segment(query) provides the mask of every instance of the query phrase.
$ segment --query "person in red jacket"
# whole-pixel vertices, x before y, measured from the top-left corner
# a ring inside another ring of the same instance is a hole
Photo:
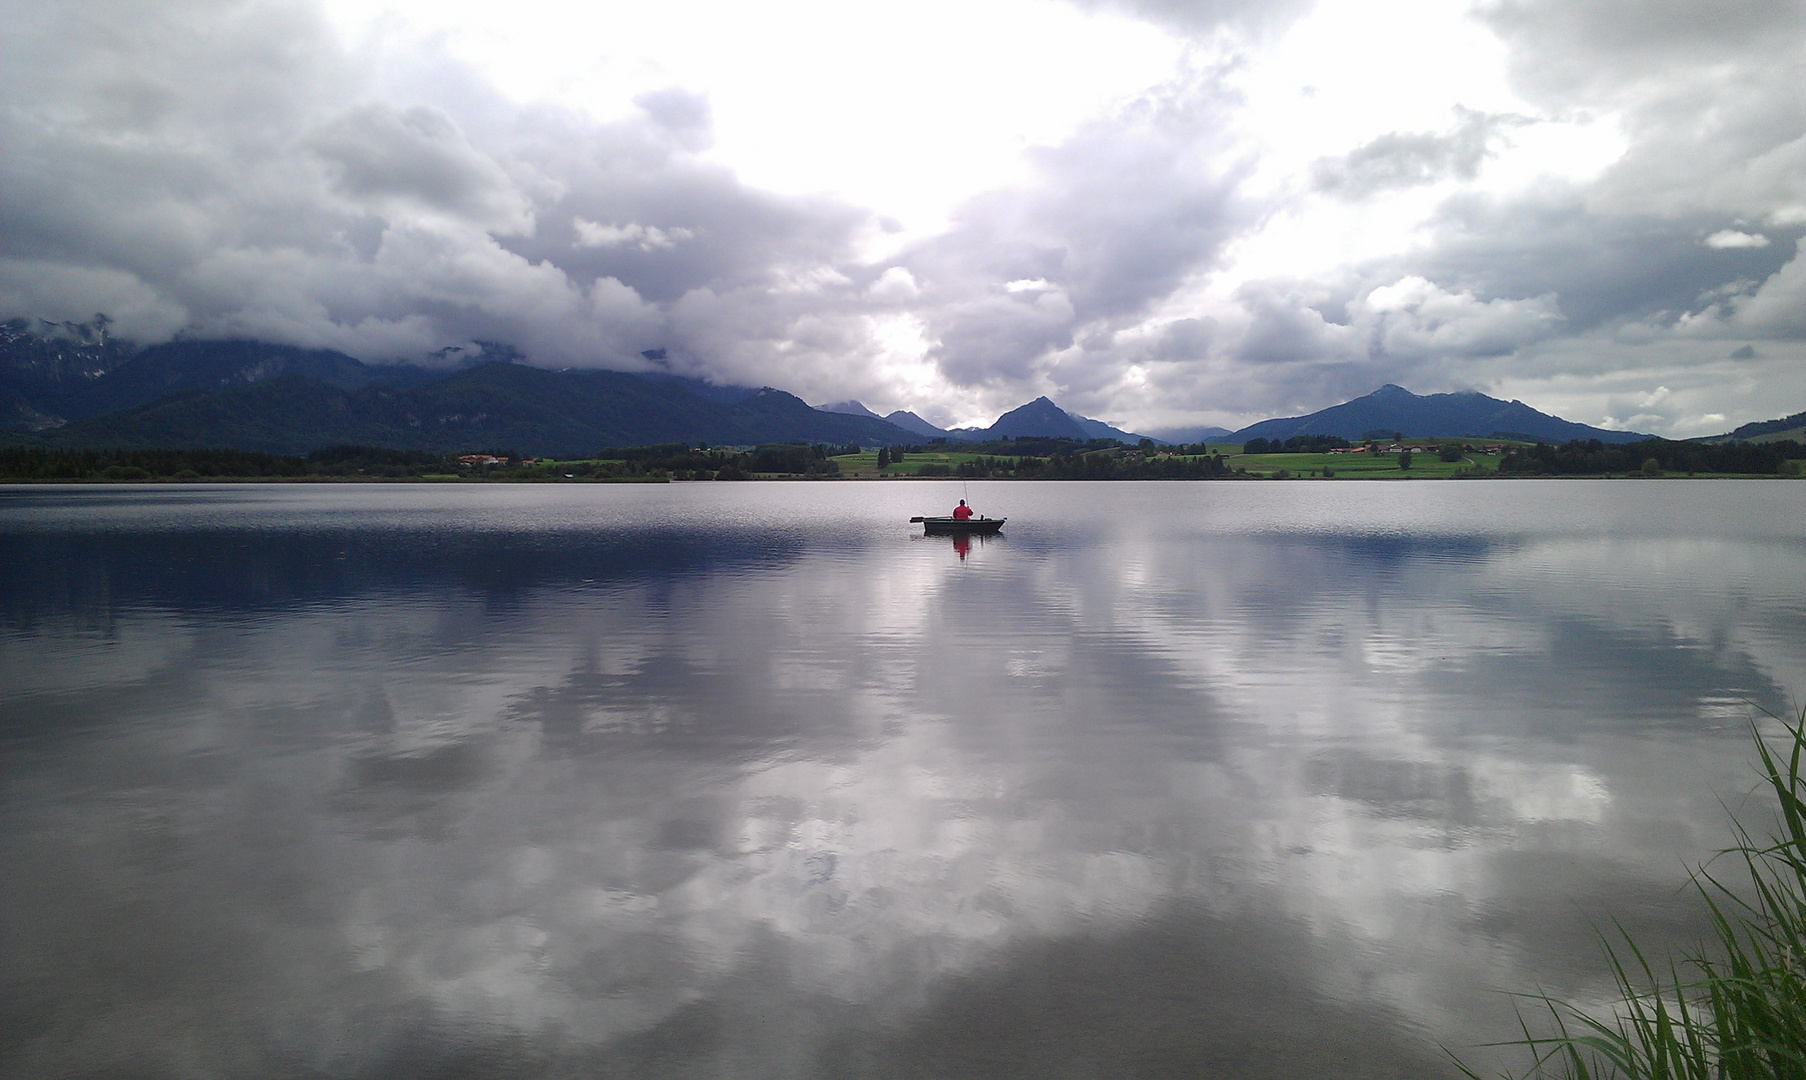
[[[963,498],[957,507],[953,510],[952,515],[953,519],[957,521],[964,521],[969,520],[972,516],[972,510],[967,506],[966,502]]]

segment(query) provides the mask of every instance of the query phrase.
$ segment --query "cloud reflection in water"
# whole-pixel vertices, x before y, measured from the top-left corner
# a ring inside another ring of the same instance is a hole
[[[1802,681],[1803,538],[1788,534],[1632,534],[1561,504],[1545,536],[1485,504],[1524,485],[1445,485],[1342,530],[1309,523],[1320,486],[1111,485],[1112,515],[1086,512],[1086,485],[1018,485],[1011,537],[964,554],[905,531],[916,485],[763,487],[773,521],[749,518],[739,492],[535,492],[442,492],[395,519],[367,489],[221,509],[245,518],[154,529],[126,494],[128,524],[23,525],[0,506],[9,551],[4,627],[7,685],[4,823],[7,1030],[40,1032],[8,1050],[9,1069],[54,1074],[132,1062],[172,1072],[370,1075],[604,1070],[639,1075],[1185,1074],[1394,1076],[1436,1073],[1435,1041],[1465,1045],[1507,1032],[1503,986],[1594,992],[1601,983],[1587,921],[1611,911],[1658,936],[1687,936],[1680,869],[1722,841],[1719,795],[1743,784],[1740,695],[1773,706]],[[1698,495],[1759,518],[1767,505],[1729,484]],[[1598,488],[1529,484],[1540,499],[1597,499]],[[804,527],[826,505],[842,518],[831,536]]]

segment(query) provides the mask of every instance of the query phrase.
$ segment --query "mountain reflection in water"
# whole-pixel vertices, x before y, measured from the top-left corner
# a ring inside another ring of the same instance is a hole
[[[1745,699],[1779,711],[1806,683],[1806,532],[1781,483],[1491,484],[985,484],[980,497],[1012,515],[1008,541],[924,538],[906,518],[957,488],[915,483],[443,488],[420,486],[10,490],[0,495],[0,920],[5,1074],[841,1076],[1432,1076],[1452,1073],[1438,1050],[1512,1035],[1508,988],[1592,995],[1606,986],[1590,924],[1613,915],[1652,941],[1694,936],[1682,869],[1725,842],[1720,799],[1748,789]]]

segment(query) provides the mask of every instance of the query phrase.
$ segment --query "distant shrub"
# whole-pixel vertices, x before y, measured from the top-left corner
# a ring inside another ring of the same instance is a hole
[[[751,472],[812,475],[839,473],[839,463],[828,460],[827,448],[821,445],[769,444],[757,447],[752,453],[749,468]]]
[[[1660,462],[1656,458],[1652,457],[1647,459],[1642,463],[1640,471],[1643,476],[1648,477],[1660,477],[1664,473]]]
[[[1350,444],[1347,439],[1326,435],[1303,435],[1288,438],[1282,441],[1277,439],[1255,438],[1244,443],[1243,454],[1292,453],[1324,453],[1332,449],[1348,448]]]
[[[1766,443],[1701,444],[1652,439],[1629,444],[1607,445],[1595,439],[1583,443],[1576,440],[1560,446],[1544,444],[1509,448],[1500,460],[1501,474],[1536,475],[1636,474],[1644,461],[1655,460],[1664,474],[1706,472],[1777,475],[1786,460],[1798,457],[1804,448],[1797,442]]]
[[[920,466],[916,471],[916,476],[933,477],[949,477],[953,475],[953,469],[950,465],[930,463]]]

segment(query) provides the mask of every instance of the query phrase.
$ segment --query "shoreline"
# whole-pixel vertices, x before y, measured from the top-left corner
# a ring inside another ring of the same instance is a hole
[[[243,476],[126,479],[99,477],[79,478],[0,478],[0,487],[84,486],[189,487],[201,486],[290,485],[570,485],[725,484],[787,482],[838,483],[983,481],[989,483],[1181,484],[1230,482],[1311,483],[1365,482],[1369,483],[1491,481],[1577,481],[1594,480],[1633,481],[1800,480],[1806,477],[1775,474],[1725,473],[1653,476],[1622,474],[1501,475],[1493,471],[1476,475],[1374,475],[1277,477],[1255,474],[1205,478],[1084,478],[919,476],[767,475],[728,480],[661,477],[625,477],[523,478],[287,476],[277,477]]]

